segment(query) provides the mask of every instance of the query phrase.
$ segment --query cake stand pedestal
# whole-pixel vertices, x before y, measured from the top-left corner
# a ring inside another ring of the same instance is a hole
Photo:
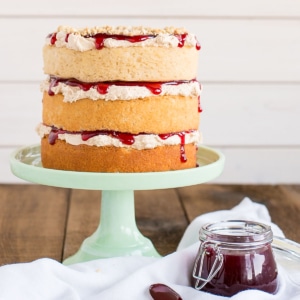
[[[135,218],[134,197],[134,190],[146,190],[171,188],[194,185],[207,182],[219,176],[223,170],[225,160],[223,154],[216,150],[201,145],[198,150],[197,157],[199,167],[185,170],[162,172],[132,173],[104,173],[82,172],[65,171],[43,168],[41,163],[40,150],[40,145],[32,145],[18,149],[12,153],[10,160],[11,169],[14,175],[28,181],[40,184],[59,187],[78,189],[97,190],[102,190],[101,207],[101,213],[99,225],[96,231],[89,237],[84,240],[78,252],[64,261],[66,265],[87,261],[99,258],[104,258],[117,256],[138,255],[158,257],[159,255],[150,240],[142,235],[137,227]]]

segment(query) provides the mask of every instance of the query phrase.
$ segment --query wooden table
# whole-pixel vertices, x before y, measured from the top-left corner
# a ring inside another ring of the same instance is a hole
[[[94,191],[66,189],[37,185],[25,184],[23,185],[0,185],[0,265],[19,262],[26,262],[45,257],[51,258],[60,261],[76,252],[84,239],[92,234],[99,223],[100,207],[100,191]],[[225,185],[204,184],[182,188],[148,191],[135,191],[135,207],[137,224],[141,232],[151,239],[160,254],[165,255],[174,251],[187,225],[197,216],[204,213],[222,209],[229,209],[236,205],[247,195],[254,201],[265,204],[269,210],[273,222],[277,224],[284,232],[287,238],[300,242],[300,185]]]

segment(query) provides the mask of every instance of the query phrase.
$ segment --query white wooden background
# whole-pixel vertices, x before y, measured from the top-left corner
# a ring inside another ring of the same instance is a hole
[[[185,27],[197,35],[201,45],[198,80],[203,84],[202,104],[203,110],[201,127],[205,144],[221,150],[226,155],[226,165],[223,174],[213,182],[228,183],[300,183],[300,1],[296,0],[209,0],[180,0],[149,1],[139,0],[92,0],[78,1],[12,0],[8,1],[0,0],[0,170],[0,183],[24,182],[11,174],[9,164],[9,154],[19,146],[39,143],[34,127],[41,121],[41,94],[39,90],[39,84],[45,77],[42,71],[42,48],[45,36],[54,30],[61,24],[81,27],[99,25],[138,25],[161,27],[172,25]]]

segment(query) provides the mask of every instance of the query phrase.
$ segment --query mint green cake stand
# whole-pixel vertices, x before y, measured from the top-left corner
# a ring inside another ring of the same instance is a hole
[[[65,265],[73,264],[96,259],[119,256],[136,255],[159,257],[158,253],[150,240],[142,235],[137,227],[135,218],[134,197],[134,190],[141,190],[162,189],[180,187],[194,185],[210,181],[219,176],[223,170],[225,160],[223,154],[216,150],[204,146],[200,146],[197,154],[199,167],[185,170],[161,172],[137,173],[103,173],[81,172],[65,171],[43,168],[41,163],[40,150],[40,145],[33,145],[23,147],[12,153],[10,160],[10,164],[13,174],[22,179],[32,182],[45,185],[67,188],[94,190],[102,190],[100,223],[96,231],[89,237],[84,240],[78,252],[64,261]]]

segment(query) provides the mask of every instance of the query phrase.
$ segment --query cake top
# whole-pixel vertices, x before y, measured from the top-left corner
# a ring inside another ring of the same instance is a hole
[[[160,34],[175,35],[187,33],[187,29],[183,28],[168,27],[162,28],[155,28],[139,26],[118,26],[114,27],[110,26],[104,26],[98,27],[100,26],[81,28],[76,28],[62,25],[58,27],[57,32],[63,32],[71,34],[78,34],[82,36],[92,36],[97,34],[120,35],[128,36],[149,35],[158,35]]]
[[[46,39],[46,46],[64,47],[78,51],[87,51],[93,49],[111,48],[120,47],[148,47],[195,47],[198,51],[201,48],[195,35],[187,32],[185,28],[166,27],[161,29],[139,26],[118,26],[114,27],[108,26],[83,28],[79,29],[68,26],[59,26],[56,32],[49,34]]]

